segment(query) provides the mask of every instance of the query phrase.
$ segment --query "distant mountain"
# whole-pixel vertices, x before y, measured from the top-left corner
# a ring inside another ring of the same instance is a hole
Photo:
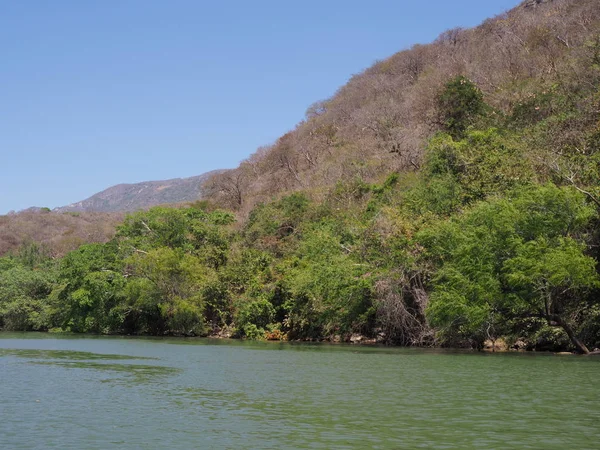
[[[133,211],[159,205],[195,201],[202,198],[203,183],[213,175],[223,171],[216,170],[194,177],[155,181],[149,181],[131,184],[121,184],[113,186],[86,199],[69,205],[55,208],[52,212],[104,212]]]

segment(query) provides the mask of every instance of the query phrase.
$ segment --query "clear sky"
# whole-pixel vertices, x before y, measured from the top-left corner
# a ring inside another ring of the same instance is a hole
[[[516,5],[520,0],[430,0],[426,1],[374,0],[306,0],[302,1],[196,0],[31,0],[0,2],[0,169],[0,214],[33,206],[56,207],[79,201],[114,184],[192,176],[218,168],[233,168],[260,146],[268,144],[300,122],[308,105],[330,96],[351,77],[376,61],[414,44],[430,42],[444,30],[458,26],[471,27]]]

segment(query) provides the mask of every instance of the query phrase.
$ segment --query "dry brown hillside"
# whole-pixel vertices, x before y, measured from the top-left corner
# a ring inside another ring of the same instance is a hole
[[[316,103],[307,110],[305,119],[272,145],[259,149],[235,169],[214,176],[208,183],[209,198],[244,213],[257,203],[294,190],[305,189],[316,194],[339,180],[358,178],[367,181],[376,179],[384,173],[416,169],[421,165],[425,140],[440,128],[435,99],[444,83],[454,76],[463,75],[472,80],[484,93],[486,102],[501,115],[512,110],[514,106],[526,100],[543,86],[550,87],[554,84],[581,86],[593,79],[590,74],[591,43],[600,39],[600,0],[528,0],[512,10],[486,21],[472,29],[452,29],[443,33],[431,44],[414,46],[375,64],[363,72],[354,76],[330,98]]]
[[[45,245],[53,256],[61,256],[84,243],[97,242],[105,242],[114,236],[116,224],[122,220],[124,214],[118,213],[66,213],[42,212],[29,212],[0,216],[0,256],[17,249],[23,244],[29,242],[36,242]]]

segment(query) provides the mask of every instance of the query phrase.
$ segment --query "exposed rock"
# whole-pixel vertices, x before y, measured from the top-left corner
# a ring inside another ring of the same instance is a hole
[[[524,351],[528,348],[528,344],[524,341],[520,339],[516,341],[515,341],[511,347],[511,349],[519,351]]]
[[[224,327],[222,328],[218,328],[213,330],[213,331],[209,336],[209,337],[214,338],[220,338],[227,339],[232,337],[233,335],[233,328],[231,327]]]
[[[360,343],[366,338],[362,335],[358,334],[355,333],[350,336],[349,341],[354,344]]]
[[[485,341],[484,340],[483,349],[486,351],[499,352],[503,352],[508,350],[508,347],[506,343],[503,339],[497,339],[493,341],[489,339]]]
[[[382,331],[378,331],[376,337],[376,343],[387,343],[388,341],[388,339],[386,333]]]
[[[375,344],[377,340],[373,338],[369,338],[363,335],[357,333],[353,333],[349,338],[349,342],[350,342],[354,344]]]

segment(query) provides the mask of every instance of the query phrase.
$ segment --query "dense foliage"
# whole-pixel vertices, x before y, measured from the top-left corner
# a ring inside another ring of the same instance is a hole
[[[600,344],[600,279],[597,268],[598,231],[597,178],[594,183],[560,186],[535,172],[535,162],[519,135],[537,132],[530,127],[518,130],[490,128],[484,122],[479,130],[469,126],[461,139],[440,132],[430,140],[423,169],[418,174],[394,173],[377,185],[358,180],[336,184],[320,202],[300,192],[257,206],[243,223],[237,223],[233,214],[204,202],[182,208],[157,207],[127,216],[110,243],[82,245],[62,258],[53,259],[44,248],[31,242],[18,252],[0,259],[0,323],[4,329],[33,330],[59,329],[75,332],[145,334],[205,335],[219,333],[255,339],[318,339],[345,340],[357,335],[393,344],[481,346],[485,340],[502,338],[541,348],[573,348],[583,353]],[[592,157],[588,170],[597,170]]]
[[[366,153],[351,163],[355,170],[340,175],[321,162],[332,151],[371,145],[359,136],[342,135],[344,126],[328,123],[331,108],[314,106],[305,124],[235,171],[219,175],[213,200],[180,208],[157,207],[127,216],[109,242],[85,244],[61,257],[32,242],[0,260],[0,328],[105,333],[199,335],[219,334],[259,339],[291,339],[370,340],[402,345],[443,345],[481,347],[486,340],[503,339],[529,348],[574,350],[584,353],[600,345],[599,209],[600,205],[600,40],[593,33],[600,25],[590,15],[571,36],[553,22],[546,24],[561,32],[550,38],[537,16],[516,11],[471,31],[455,31],[434,45],[452,45],[452,55],[466,54],[460,42],[489,28],[525,33],[522,43],[532,59],[530,71],[514,53],[505,55],[502,77],[483,86],[467,76],[474,68],[449,75],[442,82],[426,84],[433,114],[425,113],[432,127],[421,155],[410,164],[385,163],[378,153]],[[390,154],[403,153],[397,133],[399,125],[386,122],[387,106],[381,105],[376,132]],[[280,177],[282,167],[290,179],[265,200],[263,187]],[[573,14],[586,10],[588,3],[561,2],[549,7]],[[411,90],[433,77],[424,67],[417,66]],[[528,30],[513,21],[519,16],[537,20]],[[327,170],[327,184],[308,176]],[[561,23],[566,26],[576,19],[568,15]],[[427,51],[412,49],[405,58]],[[376,71],[392,70],[380,62]],[[300,157],[310,170],[297,165]],[[310,126],[309,138],[301,134]]]

